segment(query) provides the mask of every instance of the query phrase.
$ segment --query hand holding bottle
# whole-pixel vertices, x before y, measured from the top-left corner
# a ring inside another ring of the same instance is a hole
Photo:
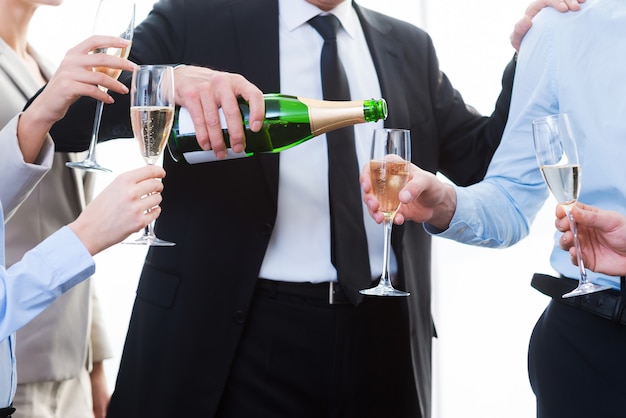
[[[134,63],[122,58],[103,54],[90,54],[95,49],[100,48],[128,46],[129,41],[114,36],[91,36],[67,52],[62,62],[41,93],[24,112],[21,116],[18,127],[18,136],[25,161],[32,162],[38,154],[47,133],[54,123],[63,117],[72,103],[82,96],[89,96],[107,103],[112,103],[114,99],[107,93],[99,89],[98,85],[104,86],[108,89],[123,94],[129,93],[127,87],[115,79],[103,73],[91,71],[94,67],[103,66],[124,70],[133,71]]]
[[[213,150],[218,159],[226,157],[226,146],[224,141],[218,110],[221,106],[228,128],[231,146],[234,152],[242,152],[245,147],[245,138],[243,124],[238,102],[239,96],[249,103],[250,109],[249,121],[251,130],[256,133],[261,129],[265,111],[262,91],[240,75],[231,73],[221,72],[201,67],[183,65],[175,68],[176,103],[188,109],[194,124],[197,140],[203,150]]]

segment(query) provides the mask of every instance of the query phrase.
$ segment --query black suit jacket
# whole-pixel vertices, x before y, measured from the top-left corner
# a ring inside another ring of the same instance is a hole
[[[166,155],[162,214],[156,223],[159,237],[178,243],[174,248],[150,248],[142,273],[110,412],[113,417],[212,416],[218,404],[241,333],[276,216],[277,204],[279,155],[262,155],[252,158],[190,166],[175,163]],[[461,186],[481,180],[500,139],[508,112],[513,66],[505,73],[505,87],[492,118],[481,117],[468,107],[440,70],[431,40],[425,32],[407,23],[355,5],[371,51],[389,113],[386,126],[411,129],[413,162],[431,172],[440,171]],[[136,31],[130,59],[138,63],[189,63],[241,74],[265,92],[279,92],[278,9],[277,0],[161,0]],[[422,417],[431,416],[431,341],[435,331],[431,315],[431,241],[421,225],[410,222],[394,229],[393,244],[399,263],[400,287],[412,292],[406,303],[411,328],[413,363]],[[94,107],[78,103],[52,133],[59,149],[86,149]],[[116,97],[117,105],[104,108],[102,136],[129,136],[127,97]]]

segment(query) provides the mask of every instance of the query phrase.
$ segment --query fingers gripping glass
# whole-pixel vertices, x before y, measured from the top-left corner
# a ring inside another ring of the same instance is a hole
[[[118,36],[128,40],[132,40],[134,31],[135,19],[135,5],[134,1],[128,0],[100,0],[93,30],[93,35],[105,35]],[[100,124],[103,108],[103,102],[97,100],[92,135],[86,157],[83,161],[66,163],[66,166],[73,168],[97,172],[111,172],[111,170],[99,165],[96,160],[96,148]],[[127,58],[130,52],[130,46],[123,48],[102,48],[92,51],[95,53],[100,53]],[[121,70],[102,67],[94,67],[93,71],[101,72],[117,79],[121,73]],[[106,88],[99,86],[101,90],[106,91]]]

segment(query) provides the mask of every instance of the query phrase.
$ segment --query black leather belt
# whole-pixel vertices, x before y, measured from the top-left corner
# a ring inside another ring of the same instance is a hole
[[[322,301],[332,305],[339,304],[350,304],[349,300],[338,282],[324,282],[320,283],[298,282],[289,282],[272,280],[259,278],[257,282],[257,289],[275,296],[279,294],[301,297],[306,299]]]
[[[8,407],[4,408],[0,408],[0,418],[11,418],[12,414],[15,412],[15,408],[11,407]]]
[[[544,294],[551,297],[555,300],[594,314],[619,324],[626,325],[626,304],[620,291],[611,289],[584,295],[568,298],[562,298],[562,295],[574,289],[577,285],[577,281],[566,278],[557,278],[552,276],[535,273],[530,285]]]

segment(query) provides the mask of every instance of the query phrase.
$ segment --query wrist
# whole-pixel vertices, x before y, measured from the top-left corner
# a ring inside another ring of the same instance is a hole
[[[75,234],[85,247],[89,253],[93,256],[99,252],[103,249],[98,243],[98,239],[95,239],[94,234],[91,232],[88,224],[82,222],[80,215],[76,220],[68,224],[68,228]]]
[[[444,184],[442,197],[438,205],[434,208],[432,217],[428,222],[432,227],[441,231],[447,230],[454,215],[456,210],[456,193],[453,187],[448,184]]]
[[[93,362],[90,374],[92,377],[97,377],[101,375],[104,375],[104,369],[102,360],[97,362]]]
[[[20,114],[17,122],[16,131],[18,142],[23,158],[26,163],[34,163],[37,159],[46,140],[49,130],[52,124],[45,123],[39,114],[36,109],[30,108]]]

